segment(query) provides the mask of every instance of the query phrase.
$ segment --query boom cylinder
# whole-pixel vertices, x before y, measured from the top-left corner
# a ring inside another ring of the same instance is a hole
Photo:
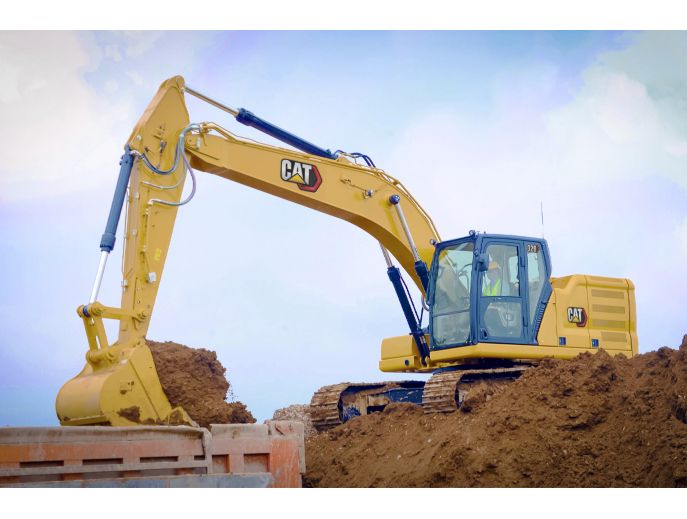
[[[411,304],[402,284],[400,269],[394,266],[390,266],[387,270],[388,276],[395,290],[411,333],[419,350],[423,365],[427,362],[425,360],[429,355],[429,350],[423,333],[413,311]]]
[[[392,264],[391,258],[388,251],[387,250],[381,242],[379,242],[379,244],[386,262],[387,266],[387,268],[389,268],[393,267],[393,262]]]
[[[421,260],[408,225],[402,208],[400,204],[400,196],[395,194],[389,197],[390,204],[396,208],[396,210],[403,229],[415,261],[414,266],[416,272],[426,293],[428,285],[429,277],[427,265]]]
[[[419,323],[413,310],[410,301],[402,283],[400,270],[393,265],[391,258],[388,252],[380,241],[380,246],[387,265],[387,274],[394,288],[400,303],[409,328],[419,350],[423,364],[425,364],[425,360],[429,355],[429,350],[423,333],[421,329],[421,323]]]

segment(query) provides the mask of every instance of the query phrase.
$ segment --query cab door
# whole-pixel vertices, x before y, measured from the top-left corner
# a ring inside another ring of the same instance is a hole
[[[482,266],[477,278],[478,314],[477,318],[478,342],[489,342],[523,344],[530,342],[529,337],[526,300],[526,279],[524,241],[501,238],[483,239],[481,249]]]

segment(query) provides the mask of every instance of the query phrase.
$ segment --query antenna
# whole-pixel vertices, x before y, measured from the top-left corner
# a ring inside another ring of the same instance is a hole
[[[543,201],[540,200],[540,210],[541,218],[542,234],[542,238],[546,237],[545,236],[544,225],[544,218],[543,205]]]

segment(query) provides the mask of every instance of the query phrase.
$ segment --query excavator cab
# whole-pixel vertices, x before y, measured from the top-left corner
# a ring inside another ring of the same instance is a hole
[[[428,290],[430,351],[482,343],[519,344],[537,344],[537,333],[551,290],[550,278],[551,265],[547,242],[542,239],[502,235],[480,234],[471,232],[470,236],[437,244],[430,272]]]

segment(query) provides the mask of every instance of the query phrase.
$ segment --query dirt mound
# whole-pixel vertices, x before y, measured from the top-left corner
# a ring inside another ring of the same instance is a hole
[[[177,410],[172,411],[169,416],[162,420],[156,420],[148,418],[146,419],[141,419],[140,413],[140,409],[137,405],[118,410],[118,415],[132,422],[144,425],[189,425],[183,414]]]
[[[391,405],[384,412],[356,418],[339,427],[310,439],[306,445],[306,486],[335,487],[477,486],[486,487],[520,486],[533,487],[687,487],[687,339],[686,335],[679,350],[664,348],[631,359],[610,356],[603,350],[594,355],[586,353],[570,361],[548,359],[506,387],[482,387],[470,400],[466,409],[445,415],[425,415],[420,407],[411,404]]]
[[[275,411],[272,418],[274,420],[290,420],[302,422],[304,424],[305,438],[316,436],[317,432],[312,423],[309,405],[304,405],[296,404]]]
[[[202,427],[207,427],[211,424],[252,423],[256,421],[243,403],[239,402],[228,403],[225,401],[230,390],[230,385],[225,376],[226,370],[218,360],[215,352],[200,348],[196,349],[172,342],[162,342],[146,341],[150,348],[163,389],[172,406],[181,406]]]

